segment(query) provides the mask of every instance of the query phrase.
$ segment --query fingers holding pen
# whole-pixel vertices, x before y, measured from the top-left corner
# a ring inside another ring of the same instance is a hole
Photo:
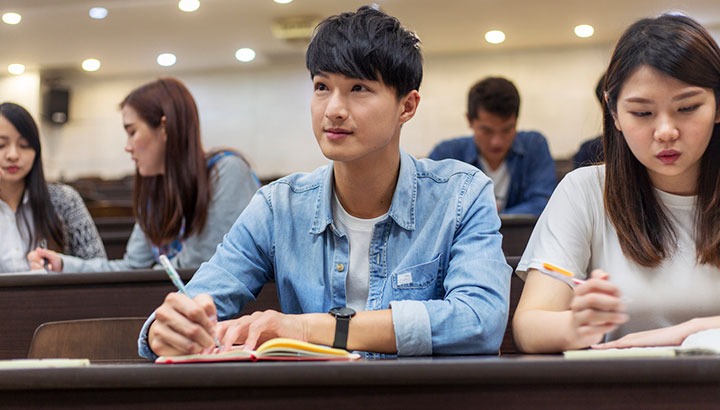
[[[217,319],[215,307],[211,297],[207,295],[200,295],[193,299],[179,293],[171,293],[166,298],[164,302],[155,312],[156,319],[150,329],[149,337],[151,349],[157,354],[165,355],[174,354],[185,354],[198,353],[211,350],[215,347],[214,336]]]
[[[626,307],[621,298],[621,293],[618,287],[609,280],[609,275],[601,270],[596,270],[591,273],[591,278],[575,287],[574,294],[570,307],[577,332],[583,336],[601,335],[613,330],[619,325],[628,321],[629,317],[625,311]]]
[[[60,272],[63,270],[62,255],[56,252],[39,247],[28,253],[27,258],[31,269],[45,269],[49,271]]]

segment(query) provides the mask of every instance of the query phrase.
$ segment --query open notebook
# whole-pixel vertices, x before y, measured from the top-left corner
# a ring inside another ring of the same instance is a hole
[[[186,363],[221,362],[236,361],[345,361],[358,360],[361,355],[343,350],[287,338],[274,338],[262,344],[254,351],[246,350],[238,348],[205,354],[199,354],[176,356],[162,356],[156,359],[156,363],[165,364]]]
[[[687,337],[680,346],[640,347],[625,348],[603,349],[570,350],[563,353],[566,359],[594,359],[617,358],[667,357],[701,355],[720,355],[720,329],[709,329],[692,334]]]

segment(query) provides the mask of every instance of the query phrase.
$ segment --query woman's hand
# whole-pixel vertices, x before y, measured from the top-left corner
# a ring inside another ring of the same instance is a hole
[[[574,296],[570,304],[570,309],[572,316],[572,326],[581,345],[589,346],[598,343],[606,333],[614,330],[621,324],[626,322],[629,318],[625,311],[625,307],[621,299],[621,295],[617,286],[608,280],[609,275],[601,270],[594,270],[591,274],[591,278],[575,287]]]
[[[226,350],[235,344],[243,344],[245,349],[252,350],[264,342],[276,337],[285,337],[304,341],[308,341],[308,334],[307,327],[302,315],[293,315],[285,314],[272,310],[268,310],[261,312],[257,312],[232,320],[221,322],[218,327],[218,337]]]
[[[51,250],[45,249],[39,247],[28,253],[27,258],[30,264],[30,270],[42,269],[46,269],[49,271],[62,272],[63,268],[62,258],[60,254]],[[47,260],[47,269],[45,263]]]
[[[677,346],[682,344],[688,336],[697,332],[709,329],[720,328],[720,316],[695,318],[673,326],[645,331],[628,334],[616,340],[610,342],[593,345],[592,348],[598,349],[619,348],[659,346]]]

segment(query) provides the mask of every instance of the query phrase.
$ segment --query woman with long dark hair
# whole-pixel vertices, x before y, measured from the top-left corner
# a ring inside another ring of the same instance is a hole
[[[125,149],[136,163],[136,173],[133,197],[134,212],[137,220],[122,260],[110,261],[103,259],[84,260],[39,249],[30,256],[36,265],[44,258],[48,259],[54,270],[70,272],[75,271],[97,271],[147,268],[157,264],[159,255],[167,255],[175,267],[184,268],[197,267],[212,256],[216,247],[259,187],[259,183],[245,160],[235,151],[223,150],[206,153],[202,146],[198,111],[194,99],[184,84],[173,78],[161,78],[133,90],[120,104],[124,127],[128,137]]]
[[[105,256],[105,251],[96,227],[79,194],[67,185],[46,183],[43,170],[40,140],[38,128],[30,113],[21,106],[10,102],[0,103],[0,273],[27,271],[30,267],[26,256],[34,247],[44,246],[84,259]]]
[[[603,87],[604,130],[603,139],[606,164],[579,169],[565,176],[538,222],[517,270],[527,280],[513,322],[515,341],[524,352],[556,352],[568,349],[679,345],[692,333],[720,326],[720,90],[720,48],[706,30],[691,18],[676,14],[640,20],[629,27],[618,42],[610,62]],[[586,281],[578,285],[555,274],[554,265]]]

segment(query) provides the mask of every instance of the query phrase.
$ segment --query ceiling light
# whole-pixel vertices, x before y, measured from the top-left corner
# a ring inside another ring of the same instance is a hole
[[[91,72],[96,71],[100,68],[101,64],[99,60],[91,58],[92,59],[87,59],[82,62],[82,66],[83,70]]]
[[[3,22],[7,24],[12,25],[18,24],[22,20],[22,16],[20,14],[12,12],[8,12],[3,14],[2,17]]]
[[[157,59],[157,63],[162,66],[167,67],[172,66],[176,63],[176,59],[177,60],[175,55],[171,53],[163,53],[158,55]]]
[[[492,31],[488,31],[485,35],[485,39],[488,43],[495,44],[499,44],[504,42],[506,37],[504,32],[503,32],[499,30],[490,30]]]
[[[89,15],[91,18],[101,20],[107,17],[108,13],[107,9],[103,7],[91,7],[89,11]]]
[[[279,4],[287,4],[292,2],[294,0],[275,0],[273,1]]]
[[[185,12],[193,12],[197,10],[200,6],[200,1],[198,0],[179,0],[178,5],[179,9]]]
[[[10,64],[8,67],[8,71],[10,74],[19,75],[23,74],[25,71],[25,66],[22,64]]]
[[[235,55],[236,59],[242,62],[250,62],[254,60],[256,56],[256,52],[252,49],[248,48],[241,48],[236,51]]]
[[[574,32],[576,36],[583,38],[591,37],[594,33],[594,27],[590,25],[582,24],[583,25],[579,25],[574,28]]]

